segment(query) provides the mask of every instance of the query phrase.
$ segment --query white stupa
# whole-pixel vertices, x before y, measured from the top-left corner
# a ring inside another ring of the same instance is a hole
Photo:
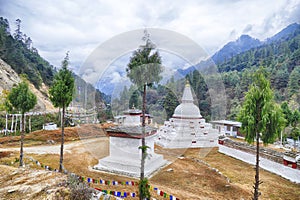
[[[109,149],[109,156],[99,160],[99,163],[93,168],[100,170],[109,172],[122,174],[135,177],[139,177],[140,173],[141,159],[141,151],[139,148],[142,144],[143,127],[141,125],[141,111],[133,108],[126,111],[122,117],[117,117],[116,123],[120,125],[105,129],[105,131],[109,137],[110,146]],[[145,161],[145,176],[148,177],[167,163],[167,161],[163,159],[163,156],[155,153],[154,150],[154,143],[157,133],[157,129],[151,126],[147,125],[145,128],[145,138],[146,144],[149,148],[147,150],[148,155]],[[149,123],[152,121],[148,121]]]
[[[200,109],[195,105],[190,85],[191,84],[187,83],[184,89],[182,100],[181,104],[177,106],[172,117],[169,121],[165,121],[163,126],[160,127],[158,131],[158,137],[156,143],[161,146],[167,148],[186,148],[195,147],[193,148],[202,147],[213,147],[218,145],[218,133],[217,129],[213,129],[211,124],[205,122],[205,120],[200,113]]]

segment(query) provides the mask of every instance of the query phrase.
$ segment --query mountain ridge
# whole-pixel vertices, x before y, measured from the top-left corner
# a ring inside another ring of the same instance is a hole
[[[231,41],[227,43],[219,50],[206,60],[199,63],[196,65],[205,65],[205,63],[209,63],[210,64],[213,60],[216,65],[221,64],[226,62],[234,56],[243,53],[252,49],[255,48],[261,47],[265,45],[268,45],[275,42],[287,40],[296,35],[300,34],[300,24],[296,23],[292,23],[287,26],[277,33],[271,37],[266,39],[265,41],[261,41],[252,37],[248,35],[242,35],[237,39],[235,41]],[[194,68],[195,70],[195,66],[191,66],[183,70],[183,69],[176,70],[180,73],[180,74],[184,76],[188,74],[193,71]],[[245,44],[250,43],[252,42],[254,43],[249,46],[253,46],[251,48],[247,47],[248,48],[243,48]]]
[[[240,53],[241,53],[250,49],[261,45],[262,43],[261,41],[252,37],[248,35],[241,35],[237,40],[233,41],[230,42],[226,44],[218,51],[214,54],[211,58],[216,64],[221,63]]]

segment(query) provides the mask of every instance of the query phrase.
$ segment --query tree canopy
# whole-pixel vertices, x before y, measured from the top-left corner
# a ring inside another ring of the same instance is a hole
[[[73,98],[73,93],[75,88],[74,83],[74,79],[72,75],[72,72],[67,68],[69,60],[68,52],[66,56],[62,62],[62,67],[55,76],[53,81],[53,85],[51,86],[49,90],[50,98],[51,101],[55,107],[61,107],[59,108],[67,107],[71,102]]]
[[[15,87],[13,87],[9,94],[8,93],[7,100],[8,100],[6,104],[11,106],[8,107],[10,111],[17,111],[21,113],[22,114],[29,111],[29,110],[33,109],[37,102],[37,98],[35,94],[30,91],[28,84],[24,81],[23,81],[20,83]]]
[[[127,75],[132,83],[136,84],[139,87],[144,86],[142,85],[147,84],[158,83],[162,78],[160,74],[163,70],[161,63],[162,63],[161,58],[158,51],[153,52],[153,48],[151,42],[147,41],[145,46],[140,47],[140,48],[133,52],[133,53],[132,57],[131,57],[126,69]]]
[[[266,144],[274,141],[279,134],[284,125],[284,121],[283,114],[280,107],[275,103],[274,99],[274,95],[272,90],[270,86],[270,82],[266,78],[265,71],[261,68],[253,74],[253,79],[254,81],[251,85],[249,90],[246,94],[245,99],[241,110],[238,116],[238,120],[242,123],[241,131],[245,133],[245,139],[249,142],[254,142],[257,133],[259,133],[262,140]]]

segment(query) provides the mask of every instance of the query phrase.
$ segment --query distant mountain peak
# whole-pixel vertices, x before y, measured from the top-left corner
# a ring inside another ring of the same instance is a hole
[[[300,24],[296,23],[293,23],[287,26],[287,27],[283,29],[279,32],[270,38],[267,39],[266,42],[269,43],[276,41],[282,40],[286,40],[295,35],[300,33]]]
[[[257,39],[250,37],[252,36],[247,35],[243,34],[245,35],[241,35],[237,40],[230,42],[223,46],[223,48],[222,48],[212,56],[212,58],[215,63],[219,63],[223,62],[227,59],[229,59],[234,56],[238,54],[248,50],[255,47],[259,46],[263,43]]]

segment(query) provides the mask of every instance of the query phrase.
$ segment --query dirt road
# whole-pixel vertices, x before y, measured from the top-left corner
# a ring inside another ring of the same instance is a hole
[[[100,137],[102,138],[97,138],[81,140],[69,143],[64,144],[64,152],[67,153],[71,153],[76,151],[78,153],[83,152],[87,152],[87,151],[92,153],[96,151],[99,152],[99,147],[105,149],[107,149],[106,148],[108,144],[108,138],[104,137]],[[24,147],[24,153],[37,154],[59,154],[61,145],[60,144],[56,144],[54,145],[44,145],[28,147]],[[21,149],[19,148],[0,148],[0,152],[7,151],[18,151]]]

